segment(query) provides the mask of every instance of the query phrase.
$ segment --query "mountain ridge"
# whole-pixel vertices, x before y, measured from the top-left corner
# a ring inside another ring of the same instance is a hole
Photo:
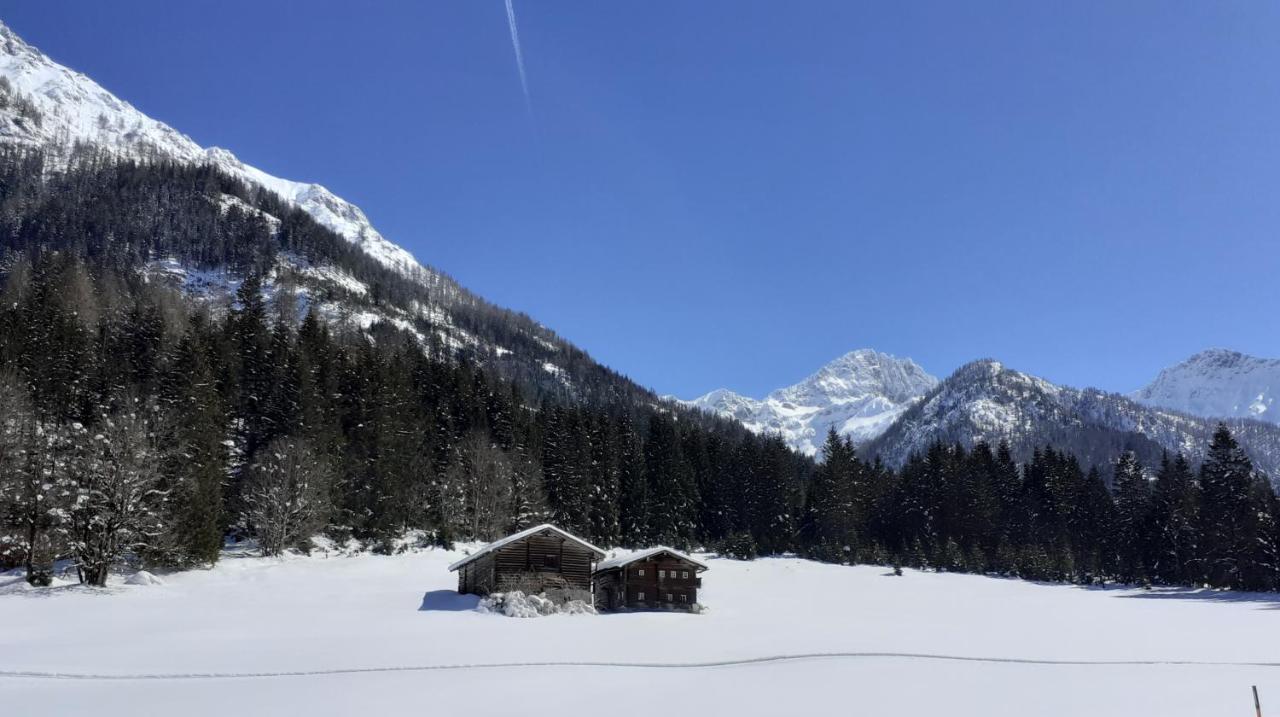
[[[115,151],[129,158],[140,159],[157,156],[185,163],[212,165],[230,175],[269,190],[308,212],[320,223],[352,242],[387,266],[409,274],[427,271],[408,251],[384,238],[372,225],[359,207],[337,196],[320,184],[282,179],[243,162],[229,150],[218,147],[204,148],[180,131],[145,114],[86,75],[59,64],[0,21],[0,73],[14,89],[33,104],[40,117],[39,121],[21,123],[7,122],[0,124],[0,140],[62,150],[61,156],[67,158],[76,143],[83,142]]]
[[[726,389],[717,389],[697,398],[680,403],[738,420],[756,433],[779,433],[795,450],[815,456],[830,427],[860,444],[872,439],[882,431],[915,400],[936,384],[938,380],[909,358],[902,359],[866,348],[851,351],[835,359],[795,384],[772,391],[764,399],[754,399]]]
[[[1231,428],[1259,469],[1273,477],[1280,475],[1280,426],[1254,420],[1238,418],[1208,418],[1144,405],[1119,394],[1092,388],[1080,389],[1058,385],[1027,373],[1010,369],[992,358],[966,363],[908,409],[886,431],[863,447],[865,457],[878,457],[891,466],[899,466],[923,452],[934,442],[957,443],[969,447],[979,442],[1008,444],[1017,460],[1026,462],[1036,450],[1049,445],[1076,455],[1085,465],[1109,466],[1123,451],[1133,450],[1147,467],[1157,465],[1164,452],[1179,452],[1196,462],[1201,458],[1219,421]]]
[[[1280,409],[1273,408],[1276,394],[1280,391],[1280,359],[1261,358],[1224,348],[1211,348],[1199,352],[1179,363],[1161,370],[1152,382],[1128,396],[1146,405],[1178,410],[1195,415],[1207,417],[1251,418],[1280,424]]]

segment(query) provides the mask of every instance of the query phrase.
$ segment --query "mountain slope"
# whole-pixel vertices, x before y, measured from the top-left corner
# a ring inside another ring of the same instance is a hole
[[[1153,382],[1130,395],[1134,400],[1146,405],[1172,409],[1199,416],[1212,417],[1253,418],[1280,424],[1280,410],[1272,407],[1280,391],[1280,360],[1259,358],[1224,349],[1210,349],[1196,354],[1179,364],[1162,370]]]
[[[761,401],[723,389],[717,390],[683,404],[738,420],[756,433],[778,433],[795,449],[808,455],[815,455],[830,427],[860,444],[877,436],[914,402],[937,384],[937,380],[909,359],[901,359],[869,349],[861,349],[849,353],[833,361],[797,384],[773,391]]]
[[[552,394],[590,401],[657,403],[655,394],[595,362],[590,356],[526,315],[499,307],[472,293],[441,272],[421,265],[410,253],[381,236],[360,209],[317,184],[282,179],[242,162],[226,149],[202,147],[177,130],[146,116],[84,75],[58,64],[0,23],[0,147],[38,152],[47,169],[66,171],[91,154],[90,171],[106,157],[119,161],[164,162],[214,171],[220,178],[205,199],[222,209],[221,222],[240,224],[246,215],[262,219],[266,228],[250,227],[248,232],[270,232],[276,246],[301,233],[310,237],[306,252],[273,250],[275,263],[255,269],[266,273],[266,291],[273,293],[286,284],[302,292],[300,306],[318,309],[328,321],[368,333],[383,325],[408,333],[428,348],[434,343],[475,360],[532,390],[531,398]],[[214,264],[178,250],[158,251],[158,239],[145,248],[143,271],[215,306],[226,306],[243,276],[244,268]],[[365,258],[332,248],[317,254],[314,247],[328,242],[290,213],[296,210],[355,249]],[[169,226],[179,235],[185,228]],[[148,203],[157,195],[139,198]]]
[[[230,151],[219,148],[202,148],[186,135],[139,112],[135,107],[111,94],[87,76],[58,64],[0,23],[0,76],[8,81],[10,88],[32,104],[35,114],[33,118],[14,120],[17,115],[6,113],[0,124],[0,141],[37,146],[54,151],[52,156],[65,158],[77,142],[108,148],[120,156],[136,159],[162,158],[183,163],[212,165],[227,174],[269,190],[306,211],[322,225],[343,236],[386,265],[408,273],[423,270],[411,254],[379,235],[359,208],[334,195],[321,185],[282,179],[240,162]]]
[[[983,360],[964,365],[903,414],[892,426],[863,449],[866,456],[880,456],[888,465],[900,466],[914,453],[922,453],[933,441],[958,442],[969,447],[982,440],[994,445],[1006,440],[1018,460],[1027,460],[1036,448],[1049,444],[1075,454],[1084,464],[1109,465],[1123,450],[1134,450],[1146,466],[1156,465],[1163,451],[1181,451],[1193,460],[1200,460],[1218,421],[1142,405],[1122,396],[1091,389],[1067,388],[1009,368],[993,360]],[[1252,420],[1226,419],[1258,467],[1272,476],[1280,475],[1280,427]]]

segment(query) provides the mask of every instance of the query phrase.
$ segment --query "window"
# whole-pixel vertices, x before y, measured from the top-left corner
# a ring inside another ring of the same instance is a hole
[[[644,601],[645,599],[645,592],[641,591],[637,593],[637,598],[636,596],[637,601]]]
[[[688,601],[688,595],[686,594],[681,594],[680,597],[680,601],[683,602],[687,603]]]
[[[668,593],[667,593],[665,597],[667,602],[672,602],[672,594]]]
[[[658,577],[661,579],[666,577],[666,571],[664,570],[659,570],[658,573]]]
[[[681,577],[682,579],[686,579],[689,577],[688,572],[689,571],[681,571]]]
[[[641,577],[643,577],[645,573],[645,569],[641,568],[637,570],[637,575]]]
[[[554,554],[546,554],[543,558],[543,568],[545,569],[554,570],[559,569],[559,556]]]

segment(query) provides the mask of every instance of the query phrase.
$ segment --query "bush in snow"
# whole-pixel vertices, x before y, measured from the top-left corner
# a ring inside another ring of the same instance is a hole
[[[105,586],[109,570],[123,558],[126,552],[144,549],[162,532],[161,509],[168,493],[160,489],[160,475],[157,469],[159,448],[150,416],[154,408],[136,401],[117,414],[104,417],[95,431],[83,433],[77,464],[74,498],[69,509],[69,545],[83,582],[95,586]]]
[[[560,614],[596,614],[595,609],[582,600],[572,600],[561,604],[541,594],[527,594],[518,590],[502,593],[493,593],[481,600],[477,608],[480,612],[500,614],[510,617],[529,618]]]
[[[305,440],[293,438],[280,438],[264,448],[250,469],[244,496],[244,519],[258,539],[263,555],[278,555],[290,547],[310,548],[306,538],[323,525],[328,516],[329,466]]]
[[[733,534],[727,537],[716,547],[719,554],[723,557],[742,560],[749,560],[758,557],[759,553],[758,547],[750,533],[742,532]]]

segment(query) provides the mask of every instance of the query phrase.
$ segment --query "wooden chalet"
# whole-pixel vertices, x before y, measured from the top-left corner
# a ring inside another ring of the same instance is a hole
[[[660,546],[603,561],[596,568],[593,579],[597,610],[610,611],[637,610],[676,610],[693,611],[697,604],[697,592],[701,585],[699,574],[707,570],[708,566],[674,549]]]
[[[562,601],[578,599],[591,604],[591,577],[595,563],[606,555],[603,550],[561,529],[544,523],[493,542],[449,566],[449,571],[458,571],[458,593],[484,595],[491,593],[519,590],[529,594],[545,593],[550,598]]]

